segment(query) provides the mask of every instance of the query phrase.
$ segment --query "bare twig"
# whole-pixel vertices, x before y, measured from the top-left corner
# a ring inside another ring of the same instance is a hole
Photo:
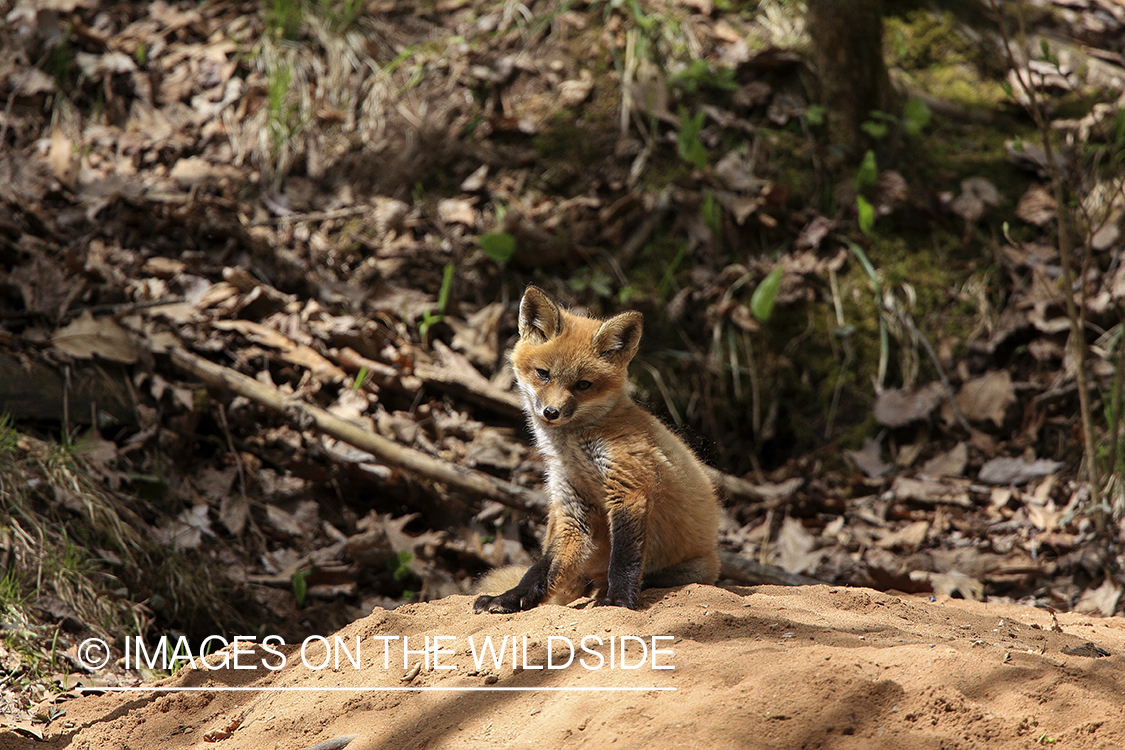
[[[247,497],[245,473],[241,454],[236,450],[224,407],[221,404],[218,409],[219,420],[227,442],[229,451],[234,460],[238,475],[241,499],[245,501]]]
[[[348,735],[332,739],[304,748],[304,750],[342,750],[358,737],[358,735]]]
[[[1101,508],[1096,448],[1094,438],[1092,412],[1088,385],[1087,364],[1088,347],[1085,342],[1085,291],[1083,286],[1079,301],[1075,299],[1075,275],[1073,267],[1073,248],[1068,217],[1064,178],[1054,152],[1049,123],[1029,74],[1025,76],[1014,53],[999,5],[998,0],[990,0],[990,6],[996,15],[997,23],[1008,61],[1014,71],[1020,88],[1028,98],[1026,109],[1036,125],[1043,143],[1046,165],[1050,175],[1055,200],[1058,231],[1058,250],[1063,271],[1064,298],[1067,315],[1070,325],[1070,338],[1075,359],[1080,413],[1086,458],[1085,463],[1086,473],[1090,488],[1090,498],[1096,524],[1103,530],[1106,522],[1105,515]],[[1020,39],[1027,46],[1022,14],[1018,14]]]

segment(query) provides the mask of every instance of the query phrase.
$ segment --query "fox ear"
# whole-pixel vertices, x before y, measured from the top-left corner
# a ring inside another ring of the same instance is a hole
[[[638,350],[643,328],[643,316],[638,312],[633,311],[620,314],[602,323],[593,338],[593,346],[600,356],[615,363],[628,363],[634,356]]]
[[[561,309],[547,297],[543,291],[534,286],[528,286],[520,302],[518,328],[520,337],[537,343],[544,343],[558,335],[562,327]]]

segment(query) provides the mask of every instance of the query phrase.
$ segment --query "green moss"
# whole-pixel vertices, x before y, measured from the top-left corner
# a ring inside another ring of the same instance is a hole
[[[975,66],[965,62],[939,63],[922,70],[915,71],[913,79],[921,88],[939,98],[972,107],[983,108],[995,108],[1007,101],[1008,97],[1003,87],[998,81],[984,78],[979,75]]]
[[[976,54],[976,49],[958,32],[955,15],[949,11],[936,13],[928,10],[918,9],[899,17],[889,17],[885,19],[884,43],[889,65],[896,65],[908,69],[919,69],[956,60],[969,60]]]
[[[982,45],[968,38],[961,30],[953,13],[948,10],[938,13],[927,10],[914,10],[900,17],[890,17],[885,20],[885,43],[888,67],[902,69],[915,84],[936,97],[968,106],[989,109],[1000,108],[1008,99],[1001,85],[1003,66],[998,66],[997,61],[988,57]]]

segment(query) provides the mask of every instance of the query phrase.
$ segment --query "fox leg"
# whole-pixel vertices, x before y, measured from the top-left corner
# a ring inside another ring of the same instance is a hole
[[[646,519],[645,514],[646,503],[639,497],[631,497],[621,501],[607,501],[607,510],[610,544],[610,557],[608,567],[606,596],[598,604],[626,607],[636,610],[642,583]]]
[[[548,595],[559,601],[569,601],[579,594],[584,581],[580,580],[584,564],[591,552],[592,544],[586,524],[575,518],[562,518],[558,524],[551,524],[548,543],[541,558],[531,566],[517,585],[508,591],[497,596],[479,596],[474,603],[474,612],[507,613],[528,610],[540,604]]]
[[[550,554],[545,554],[529,568],[516,586],[500,595],[481,595],[474,602],[474,612],[510,613],[530,609],[539,604],[546,592],[547,573],[551,563]]]

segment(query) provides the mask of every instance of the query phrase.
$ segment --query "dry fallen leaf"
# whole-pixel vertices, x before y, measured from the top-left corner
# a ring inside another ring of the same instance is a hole
[[[963,475],[968,459],[968,447],[966,442],[959,442],[954,448],[927,461],[923,466],[920,473],[925,476],[934,477],[950,476],[959,477]]]
[[[975,222],[984,216],[988,208],[998,206],[1000,201],[1000,195],[995,185],[985,178],[977,176],[965,179],[961,183],[961,194],[951,202],[950,209],[967,222],[971,223]]]
[[[791,517],[786,517],[779,532],[777,542],[777,564],[787,572],[798,574],[815,569],[822,556],[821,552],[812,550],[816,544],[816,538],[802,525],[800,521]]]
[[[945,391],[940,383],[933,382],[916,389],[887,389],[880,393],[874,405],[874,416],[879,423],[892,428],[902,427],[910,423],[927,419],[945,396]]]
[[[57,179],[68,187],[73,188],[75,184],[75,180],[77,173],[77,165],[73,157],[73,145],[61,128],[57,127],[53,130],[50,140],[47,155],[47,159]]]
[[[178,551],[183,551],[196,548],[201,544],[203,535],[213,536],[210,526],[209,511],[209,506],[205,504],[199,504],[183,511],[175,519],[168,519],[156,529],[156,536],[159,541],[173,547]]]
[[[1068,647],[1061,649],[1063,654],[1081,656],[1092,658],[1098,658],[1110,656],[1111,652],[1091,642],[1086,642],[1076,646]]]
[[[1125,217],[1125,212],[1118,210],[1096,230],[1091,238],[1091,245],[1093,249],[1100,252],[1111,249],[1118,243],[1122,235],[1122,222]]]
[[[892,468],[891,464],[884,461],[881,456],[881,447],[878,441],[870,438],[865,438],[863,447],[859,450],[847,450],[846,454],[868,477],[875,478],[883,475]]]
[[[742,192],[758,191],[766,181],[754,175],[753,165],[749,158],[735,151],[730,151],[719,160],[714,169],[715,174],[725,185],[730,190]]]
[[[1054,531],[1058,528],[1059,522],[1064,513],[1052,502],[1041,505],[1030,503],[1025,506],[1028,520],[1040,530],[1048,534]]]
[[[990,372],[964,383],[956,397],[957,404],[965,418],[973,422],[991,421],[998,427],[1002,426],[1009,408],[1017,402],[1010,373],[1006,370],[999,370]]]
[[[489,369],[494,368],[500,356],[499,332],[500,322],[506,307],[499,303],[491,303],[472,314],[463,323],[460,319],[449,317],[447,321],[455,331],[450,345],[452,349],[462,353],[474,364]]]
[[[1027,189],[1020,199],[1016,209],[1016,216],[1027,223],[1037,226],[1042,226],[1054,219],[1056,211],[1056,207],[1054,198],[1045,186],[1034,184]]]
[[[921,520],[913,522],[898,530],[887,534],[875,544],[885,549],[894,549],[898,548],[911,553],[923,544],[930,529],[930,525],[928,521]]]
[[[111,361],[127,364],[134,364],[140,359],[141,350],[133,341],[129,333],[111,317],[95,318],[89,310],[85,310],[74,321],[55,332],[51,339],[53,345],[61,351],[78,359],[90,359],[96,356]]]
[[[1108,576],[1098,588],[1088,588],[1082,595],[1075,607],[1076,611],[1108,617],[1114,616],[1123,592],[1121,584]]]
[[[940,573],[925,571],[911,571],[910,576],[911,580],[928,582],[933,592],[939,596],[960,597],[969,600],[983,601],[984,587],[982,582],[968,575],[955,571]]]
[[[438,202],[438,216],[444,223],[458,223],[471,228],[476,227],[476,217],[472,200],[460,198],[447,198]]]
[[[593,88],[593,77],[590,71],[584,69],[579,72],[579,78],[567,80],[559,84],[560,100],[561,107],[573,108],[588,98]]]

